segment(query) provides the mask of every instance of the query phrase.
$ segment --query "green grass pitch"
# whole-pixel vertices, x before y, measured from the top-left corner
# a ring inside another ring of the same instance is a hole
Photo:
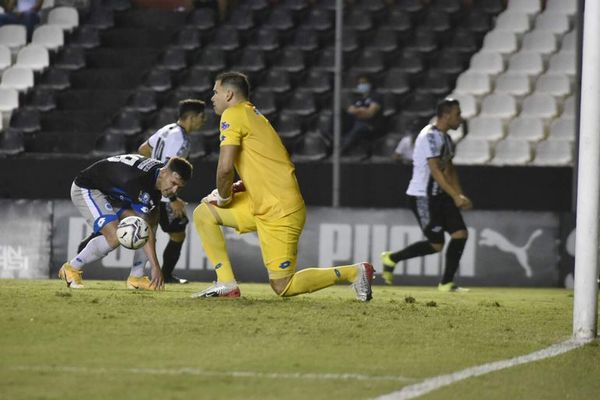
[[[527,354],[571,337],[573,291],[554,289],[475,288],[469,293],[438,293],[433,287],[374,287],[374,300],[366,304],[355,301],[353,291],[345,285],[294,298],[279,299],[267,285],[241,283],[242,299],[191,299],[190,294],[203,288],[208,284],[169,285],[164,293],[126,291],[124,281],[85,281],[86,290],[69,290],[61,280],[40,281],[0,280],[0,399],[366,399],[393,392],[431,377],[490,362]],[[422,397],[428,399],[600,399],[600,347],[598,341],[559,356],[461,381]]]

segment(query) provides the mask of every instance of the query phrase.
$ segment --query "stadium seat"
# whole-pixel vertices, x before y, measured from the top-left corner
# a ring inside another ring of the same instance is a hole
[[[254,17],[252,12],[248,12],[248,9],[241,7],[232,7],[228,15],[227,24],[235,28],[240,34],[244,35],[249,33],[249,31],[255,28],[255,24]]]
[[[294,150],[292,154],[292,160],[296,162],[312,162],[322,160],[327,158],[329,152],[327,143],[323,137],[318,132],[312,131],[314,132],[308,132],[298,141],[294,147]]]
[[[462,93],[471,94],[475,96],[482,96],[491,92],[491,80],[489,75],[467,71],[458,76],[454,92],[462,94]]]
[[[503,119],[505,122],[516,116],[518,109],[516,100],[511,95],[502,93],[493,93],[482,98],[480,115],[486,117],[490,117]]]
[[[544,166],[567,166],[573,164],[573,148],[571,142],[557,141],[547,141],[538,142],[535,148],[535,157],[532,163],[533,165]]]
[[[389,68],[385,73],[382,84],[379,90],[385,93],[392,93],[398,96],[406,95],[411,89],[409,74],[405,73],[403,70],[396,68]]]
[[[83,25],[74,32],[73,36],[69,42],[69,46],[87,49],[91,49],[100,46],[100,38],[98,30],[96,27],[89,25]]]
[[[177,87],[180,89],[203,93],[204,93],[208,96],[211,92],[213,87],[213,82],[210,75],[205,72],[204,70],[195,68],[189,68],[181,79],[181,84]]]
[[[112,122],[110,127],[108,128],[107,133],[118,134],[128,136],[134,136],[142,132],[142,128],[140,115],[134,111],[124,111],[115,117]]]
[[[365,32],[371,30],[373,27],[373,23],[370,15],[359,9],[350,9],[348,13],[347,11],[344,16],[344,26],[353,30],[357,32]]]
[[[287,48],[291,47],[304,52],[307,55],[312,53],[316,51],[319,47],[319,38],[315,30],[306,27],[302,27],[295,30],[291,41]]]
[[[207,73],[214,74],[225,69],[227,64],[225,53],[222,49],[211,45],[202,49],[195,59],[193,64],[193,68],[199,69],[207,72]]]
[[[291,74],[296,74],[304,71],[305,67],[305,59],[303,53],[296,50],[292,48],[284,48],[277,60],[272,67],[274,69],[283,70]],[[322,58],[328,56],[323,52],[320,53]],[[333,62],[330,67],[333,68]]]
[[[49,90],[62,90],[66,89],[70,87],[70,80],[68,72],[65,70],[51,67],[45,71],[36,87],[38,87]]]
[[[307,74],[305,80],[301,85],[302,89],[310,91],[315,94],[321,94],[330,93],[332,90],[332,76],[329,72],[321,70],[310,70]]]
[[[476,73],[480,73],[490,75],[497,75],[505,69],[504,60],[501,54],[496,52],[483,51],[479,51],[473,55],[470,61],[469,71]]]
[[[204,157],[208,154],[207,150],[205,147],[205,139],[200,133],[194,133],[190,135],[190,150],[189,159],[198,159]]]
[[[292,95],[288,104],[287,109],[291,112],[299,116],[303,117],[307,117],[313,114],[317,111],[317,108],[313,94],[309,91],[303,90],[296,90]]]
[[[459,101],[461,110],[461,115],[463,119],[469,119],[473,117],[478,114],[479,110],[478,109],[478,104],[476,99],[473,95],[465,93],[453,93],[446,97],[457,99]]]
[[[560,48],[561,52],[575,52],[576,50],[577,32],[576,30],[571,30],[571,31],[562,36],[561,42],[561,46]]]
[[[578,2],[577,0],[546,0],[546,12],[560,13],[572,16],[576,15],[577,12]]]
[[[13,66],[6,69],[2,74],[2,79],[0,83],[0,87],[5,88],[11,88],[16,90],[20,92],[26,92],[30,90],[34,85],[34,74],[32,70],[28,68],[24,68]]]
[[[485,35],[483,42],[482,50],[490,52],[496,52],[506,56],[517,51],[518,47],[518,43],[516,35],[514,33],[502,31],[496,31],[492,30]]]
[[[28,109],[22,108],[15,111],[11,117],[10,123],[10,127],[15,129],[25,134],[29,135],[40,131],[41,127],[39,111],[34,109]]]
[[[353,63],[353,69],[360,72],[365,74],[374,75],[383,72],[385,67],[384,58],[381,52],[374,50],[364,49],[360,54],[358,58]]]
[[[197,29],[202,32],[210,31],[216,27],[216,13],[214,9],[208,8],[196,8],[192,13],[189,24]]]
[[[97,139],[92,154],[96,156],[108,156],[118,154],[122,154],[127,152],[126,145],[126,137],[123,135],[115,133],[105,133]]]
[[[396,51],[398,48],[398,39],[396,31],[392,29],[385,27],[380,27],[375,33],[372,40],[367,44],[367,48],[373,49],[385,53],[390,53]]]
[[[422,1],[418,0],[396,0],[396,7],[410,14],[412,18],[418,19],[417,17],[422,13],[424,9],[424,5]]]
[[[507,138],[512,139],[526,140],[530,142],[537,142],[544,139],[546,135],[545,128],[543,120],[539,118],[529,117],[518,117],[509,122],[508,129],[508,133]]]
[[[452,87],[449,80],[446,76],[430,70],[423,76],[423,80],[415,89],[417,93],[430,93],[438,97],[442,98],[451,91]]]
[[[393,133],[389,133],[382,137],[375,140],[372,147],[371,161],[376,162],[388,162],[392,160],[394,156],[395,150],[398,145],[399,141],[405,136],[399,134]]]
[[[562,116],[552,121],[549,130],[548,141],[565,141],[574,142],[576,137],[576,125],[574,117]]]
[[[575,117],[575,97],[574,95],[570,95],[564,100],[562,108],[563,110],[561,116]]]
[[[456,152],[453,160],[453,164],[460,165],[480,165],[488,163],[491,158],[491,149],[488,140],[468,137],[468,138],[459,142],[456,147]]]
[[[99,30],[104,30],[110,28],[114,26],[114,15],[112,10],[107,9],[103,7],[97,7],[90,15],[85,24]]]
[[[430,64],[429,71],[435,71],[448,77],[454,82],[460,73],[464,71],[468,62],[468,57],[462,54],[451,51],[447,49],[443,49],[437,53],[435,59]]]
[[[150,89],[156,92],[164,92],[172,88],[172,84],[171,77],[169,71],[165,70],[155,69],[151,70],[145,78],[142,88]]]
[[[436,35],[431,31],[426,28],[422,27],[417,27],[414,32],[412,40],[405,44],[405,49],[408,51],[412,51],[420,53],[426,56],[431,55],[434,51],[438,49],[438,41]]]
[[[274,121],[274,125],[283,143],[288,150],[288,151],[292,151],[294,145],[303,133],[300,119],[296,114],[283,111],[279,113],[278,118]]]
[[[521,116],[542,118],[548,122],[559,113],[556,101],[552,95],[538,93],[534,92],[534,93],[524,98],[522,104]]]
[[[318,7],[314,7],[316,8],[311,9],[302,26],[303,27],[317,32],[324,33],[331,31],[333,27],[333,23],[330,12]]]
[[[64,35],[63,31],[60,27],[52,25],[40,25],[33,31],[32,43],[41,45],[45,47],[50,51],[54,52],[60,49],[64,44]]]
[[[30,44],[21,48],[17,54],[17,58],[16,60],[15,67],[26,68],[33,70],[35,72],[39,72],[43,70],[48,67],[50,62],[49,57],[48,51],[45,47],[38,45],[34,44]]]
[[[152,90],[136,90],[128,101],[127,105],[126,105],[123,110],[134,111],[141,113],[148,113],[153,112],[157,110],[157,98],[156,93]]]
[[[252,48],[247,47],[242,50],[240,55],[237,58],[237,63],[231,67],[234,70],[240,71],[245,73],[249,75],[255,74],[265,69],[266,65],[265,59],[263,54],[260,50]]]
[[[553,33],[545,31],[533,31],[525,34],[522,40],[521,52],[537,52],[541,54],[546,58],[548,58],[550,54],[554,53],[557,49],[556,37]]]
[[[502,119],[494,117],[477,116],[468,121],[469,133],[469,138],[478,139],[484,139],[492,142],[497,141],[505,137],[505,131]]]
[[[528,52],[519,52],[511,55],[509,59],[507,71],[508,73],[525,74],[531,77],[539,75],[544,71],[544,63],[541,54]]]
[[[445,45],[445,49],[454,52],[462,54],[470,55],[477,51],[479,47],[477,37],[476,39],[476,34],[465,28],[456,28],[453,35],[450,40],[449,44]]]
[[[498,15],[495,26],[493,31],[503,31],[512,33],[521,36],[530,29],[530,21],[529,16],[527,13],[517,10],[513,10],[509,7],[507,10]],[[510,2],[513,3],[519,3],[517,2]]]
[[[528,15],[533,15],[538,14],[541,10],[541,0],[519,0],[517,1],[509,1],[507,5],[507,11],[514,12],[524,13]]]
[[[271,52],[279,49],[280,45],[280,41],[278,31],[274,29],[264,28],[260,28],[255,34],[253,38],[249,43],[247,48],[254,49],[264,52]]]
[[[0,26],[0,44],[8,47],[11,51],[11,53],[16,55],[19,49],[27,44],[27,38],[25,26],[21,25],[14,25],[10,24],[6,25]]]
[[[271,120],[277,111],[277,107],[275,102],[275,98],[273,93],[267,90],[258,90],[253,93],[252,98],[252,103],[255,105],[256,109],[268,119]]]
[[[566,52],[560,51],[552,55],[551,56],[548,65],[547,73],[552,73],[567,74],[572,82],[576,74],[576,58],[574,52]]]
[[[540,13],[536,18],[534,26],[534,30],[539,31],[549,31],[558,35],[563,34],[569,31],[570,27],[569,18],[567,15],[560,13],[549,12]]]
[[[272,10],[267,20],[263,25],[263,27],[277,30],[283,32],[291,30],[295,25],[292,15],[291,11],[284,7],[277,7]]]
[[[425,63],[421,54],[415,52],[409,51],[404,51],[397,57],[392,61],[392,69],[396,71],[405,73],[408,77],[412,84],[417,83],[420,79],[420,77],[425,69]]]
[[[79,26],[79,16],[77,10],[73,7],[63,6],[55,7],[49,11],[47,23],[51,25],[59,26],[62,30],[67,32],[71,32]]]
[[[463,18],[461,22],[461,26],[463,26],[470,31],[475,34],[481,37],[486,33],[492,29],[492,24],[490,16],[486,13],[476,8],[472,8]]]
[[[0,131],[0,156],[4,157],[9,156],[13,156],[17,155],[21,153],[25,150],[24,144],[24,140],[22,135],[19,131],[11,129],[5,129],[4,131]]]
[[[411,118],[422,118],[420,119],[430,118],[435,114],[438,98],[432,94],[426,93],[412,93],[407,98],[404,106],[401,112],[404,116]]]
[[[516,99],[520,100],[531,92],[531,82],[528,75],[511,72],[506,72],[497,76],[495,84],[495,93],[502,94],[508,94],[514,96]]]
[[[566,75],[558,74],[541,74],[537,79],[535,86],[535,93],[545,93],[554,96],[557,100],[561,100],[572,93],[570,81]]]
[[[50,111],[56,109],[57,105],[53,90],[41,89],[36,87],[31,95],[31,97],[28,103],[28,106],[38,110],[44,112]]]
[[[10,66],[12,65],[12,58],[11,51],[9,47],[5,45],[0,45],[0,73]]]
[[[201,40],[199,31],[194,27],[187,26],[180,30],[176,37],[175,43],[173,45],[174,48],[182,49],[189,52],[197,50],[201,45]]]
[[[282,94],[286,93],[290,91],[292,87],[288,71],[275,69],[270,69],[266,74],[264,79],[259,88],[263,88],[277,94]]]
[[[526,165],[532,160],[532,154],[531,147],[528,141],[524,140],[512,140],[508,138],[497,143],[495,147],[495,155],[491,162],[491,164],[499,166],[506,165]]]
[[[412,28],[412,22],[408,13],[397,7],[393,7],[388,13],[387,19],[384,23],[383,27],[393,30],[396,32],[398,38],[402,38],[406,35],[408,35]]]
[[[429,8],[420,26],[425,28],[435,33],[438,39],[443,39],[450,31],[452,27],[450,16],[446,12],[433,8]]]
[[[60,51],[53,64],[54,67],[67,70],[78,70],[84,68],[86,64],[85,52],[83,48],[79,47],[66,47]]]
[[[13,88],[9,88],[0,86],[0,114],[2,121],[2,126],[7,127],[9,126],[10,118],[14,110],[18,109],[19,105],[19,98],[18,91]]]

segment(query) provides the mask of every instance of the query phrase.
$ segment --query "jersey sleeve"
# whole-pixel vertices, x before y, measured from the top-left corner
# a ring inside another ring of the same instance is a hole
[[[220,146],[229,145],[234,145],[238,146],[241,145],[242,135],[242,123],[240,114],[235,112],[235,110],[228,109],[221,115],[219,130],[220,128]]]
[[[432,134],[434,133],[430,133],[426,135],[425,147],[424,145],[425,158],[427,159],[440,157],[442,153],[442,142],[438,139],[438,135]]]
[[[159,131],[156,132],[150,136],[150,137],[147,141],[149,146],[153,149],[156,147],[156,144],[159,138]]]

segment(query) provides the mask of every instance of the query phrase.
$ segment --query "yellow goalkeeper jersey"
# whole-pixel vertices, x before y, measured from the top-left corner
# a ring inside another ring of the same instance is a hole
[[[304,203],[295,174],[295,169],[281,140],[270,123],[250,102],[246,101],[230,107],[223,112],[220,121],[220,146],[231,145],[240,146],[240,151],[235,163],[235,167],[248,192],[253,204],[253,212],[256,217],[267,219],[284,217],[304,207]]]

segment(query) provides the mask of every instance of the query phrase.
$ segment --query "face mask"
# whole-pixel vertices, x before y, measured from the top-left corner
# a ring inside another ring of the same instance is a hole
[[[361,94],[365,94],[369,93],[371,89],[371,85],[368,83],[361,83],[356,86],[356,91]]]

